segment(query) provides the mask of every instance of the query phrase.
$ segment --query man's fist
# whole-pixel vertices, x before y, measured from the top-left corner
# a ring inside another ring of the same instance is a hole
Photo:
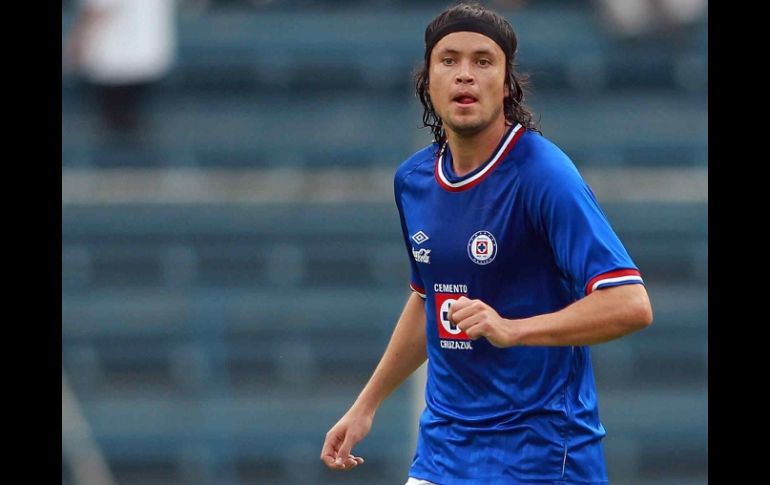
[[[503,318],[491,307],[482,301],[462,296],[451,305],[448,314],[448,319],[462,330],[473,340],[484,337],[493,345],[501,348],[513,345],[511,327],[512,322]]]

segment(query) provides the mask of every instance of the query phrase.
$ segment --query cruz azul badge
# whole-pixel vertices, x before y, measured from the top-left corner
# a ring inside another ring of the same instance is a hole
[[[468,243],[468,255],[473,262],[479,265],[485,265],[490,263],[495,259],[497,251],[497,244],[493,235],[487,231],[478,231],[472,235]]]

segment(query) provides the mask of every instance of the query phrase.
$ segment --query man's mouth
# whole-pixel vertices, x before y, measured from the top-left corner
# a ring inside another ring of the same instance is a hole
[[[461,105],[470,105],[478,101],[475,97],[468,95],[460,95],[453,98],[453,101]]]

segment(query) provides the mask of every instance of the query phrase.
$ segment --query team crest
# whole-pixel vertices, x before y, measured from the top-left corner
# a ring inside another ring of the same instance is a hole
[[[489,231],[478,231],[471,236],[468,245],[468,255],[473,262],[480,265],[485,265],[490,263],[495,259],[497,251],[497,245],[494,237]]]

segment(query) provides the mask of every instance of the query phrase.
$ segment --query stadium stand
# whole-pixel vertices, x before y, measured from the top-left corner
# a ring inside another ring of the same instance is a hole
[[[355,397],[378,361],[406,296],[407,266],[395,208],[390,193],[374,201],[243,203],[114,203],[62,200],[62,364],[115,477],[120,484],[354,484],[403,484],[414,446],[413,391],[404,385],[382,407],[371,435],[357,447],[367,464],[349,475],[330,472],[317,460],[324,434]],[[421,112],[408,78],[421,56],[422,30],[439,3],[385,2],[297,2],[276,2],[259,10],[247,2],[212,2],[208,9],[179,16],[179,60],[173,75],[157,87],[147,107],[149,129],[140,145],[120,146],[103,137],[78,81],[62,79],[62,166],[64,175],[117,169],[282,170],[390,171],[430,138],[418,125]],[[613,484],[704,484],[707,476],[708,241],[707,194],[693,200],[602,200],[608,217],[645,276],[655,311],[655,324],[644,332],[592,348],[603,422],[607,429],[606,456]],[[707,170],[706,22],[668,52],[637,46],[632,57],[602,29],[588,3],[546,2],[509,13],[519,34],[522,69],[533,73],[533,105],[547,134],[571,155],[580,169],[643,169]],[[63,2],[62,35],[71,24],[74,5]],[[67,461],[62,462],[62,484],[73,483]]]

